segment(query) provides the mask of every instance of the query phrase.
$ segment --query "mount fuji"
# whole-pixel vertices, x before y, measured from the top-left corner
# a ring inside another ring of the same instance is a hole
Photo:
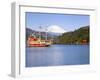
[[[57,25],[52,25],[48,27],[47,26],[47,31],[50,35],[54,36],[58,36],[61,35],[67,31],[65,30],[61,27]]]
[[[60,33],[61,34],[66,32],[66,30],[65,30],[59,26],[57,25],[52,25],[47,28],[48,32],[56,33]]]

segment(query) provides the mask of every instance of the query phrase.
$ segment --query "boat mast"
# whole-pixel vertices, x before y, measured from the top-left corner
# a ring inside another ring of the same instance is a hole
[[[40,30],[39,33],[39,38],[41,41],[41,32]],[[41,31],[42,27],[40,25],[39,28]]]
[[[45,40],[47,40],[47,28],[45,28],[45,34],[46,32]]]

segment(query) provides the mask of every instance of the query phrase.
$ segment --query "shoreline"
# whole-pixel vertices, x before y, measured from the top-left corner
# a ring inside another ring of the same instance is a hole
[[[89,44],[51,44],[54,45],[91,45]]]

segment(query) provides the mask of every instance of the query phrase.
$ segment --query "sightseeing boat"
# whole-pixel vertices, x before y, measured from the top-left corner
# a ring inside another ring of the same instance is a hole
[[[52,44],[52,40],[48,40],[47,37],[47,36],[46,34],[45,39],[41,39],[41,37],[39,33],[39,37],[35,37],[37,36],[34,34],[32,34],[28,37],[27,42],[27,46],[30,47],[47,47],[51,45]]]
[[[29,36],[27,42],[27,46],[30,47],[45,47],[50,46],[52,42],[50,41],[52,40],[42,40],[38,38],[36,38],[33,36]]]

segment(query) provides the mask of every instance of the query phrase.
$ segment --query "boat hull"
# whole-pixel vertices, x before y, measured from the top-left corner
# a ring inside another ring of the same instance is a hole
[[[29,44],[28,47],[47,47],[51,45],[41,44]]]

